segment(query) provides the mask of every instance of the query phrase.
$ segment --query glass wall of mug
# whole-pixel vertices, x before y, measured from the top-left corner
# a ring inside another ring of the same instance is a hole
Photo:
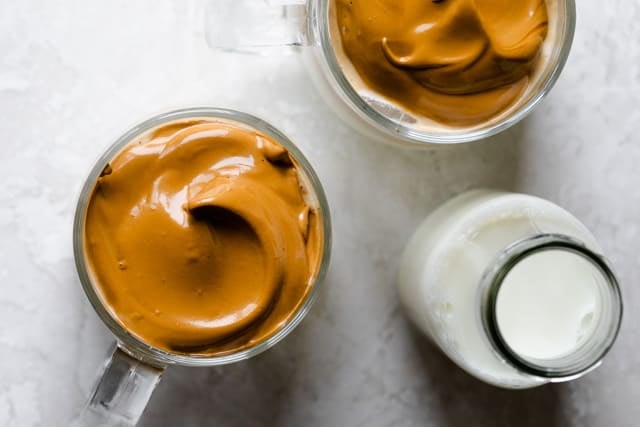
[[[485,120],[473,123],[446,123],[437,118],[417,113],[388,96],[370,87],[345,52],[337,15],[340,0],[309,0],[305,2],[292,0],[211,0],[208,4],[205,22],[207,39],[210,46],[227,50],[268,54],[275,50],[288,49],[301,53],[311,77],[323,98],[342,120],[361,133],[373,139],[406,145],[430,147],[468,142],[489,137],[507,129],[522,120],[549,92],[559,77],[569,55],[575,28],[575,0],[545,0],[547,15],[545,39],[536,58],[535,72],[529,76],[526,86],[510,105]],[[443,5],[448,2],[436,2]]]

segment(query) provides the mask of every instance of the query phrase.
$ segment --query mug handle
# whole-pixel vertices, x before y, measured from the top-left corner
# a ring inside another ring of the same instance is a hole
[[[106,362],[103,371],[94,387],[89,399],[80,413],[71,423],[71,427],[116,426],[128,427],[136,425],[164,371],[166,367],[149,365],[129,355],[117,344],[112,355]]]
[[[264,53],[268,48],[279,47],[292,47],[308,45],[307,28],[307,9],[305,0],[207,0],[204,11],[205,21],[205,34],[207,42],[210,47],[229,51],[247,53]]]

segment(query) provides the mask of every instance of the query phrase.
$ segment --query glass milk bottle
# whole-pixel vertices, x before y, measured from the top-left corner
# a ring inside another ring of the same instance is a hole
[[[473,376],[488,383],[505,388],[530,388],[550,382],[567,381],[581,376],[597,367],[614,342],[621,322],[622,306],[620,291],[615,276],[602,256],[600,248],[594,237],[578,219],[555,204],[532,196],[483,190],[477,190],[460,195],[441,206],[424,221],[412,237],[402,257],[397,284],[401,300],[413,322],[451,359]]]

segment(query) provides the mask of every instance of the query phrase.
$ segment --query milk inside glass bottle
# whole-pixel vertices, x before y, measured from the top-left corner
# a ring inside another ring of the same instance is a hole
[[[400,298],[413,322],[456,363],[472,375],[488,383],[507,388],[530,388],[550,382],[567,381],[583,375],[598,366],[615,341],[622,317],[622,301],[616,277],[603,257],[598,243],[582,223],[567,211],[548,201],[532,196],[483,190],[475,190],[456,197],[433,212],[420,226],[405,249],[399,270],[398,285]]]

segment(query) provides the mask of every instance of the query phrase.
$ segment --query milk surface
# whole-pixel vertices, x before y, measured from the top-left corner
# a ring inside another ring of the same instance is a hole
[[[498,325],[503,336],[510,347],[524,358],[535,360],[553,360],[569,355],[583,344],[593,333],[601,311],[601,301],[598,282],[602,276],[588,260],[564,251],[550,250],[533,255],[516,265],[506,277],[498,295],[496,308]]]

